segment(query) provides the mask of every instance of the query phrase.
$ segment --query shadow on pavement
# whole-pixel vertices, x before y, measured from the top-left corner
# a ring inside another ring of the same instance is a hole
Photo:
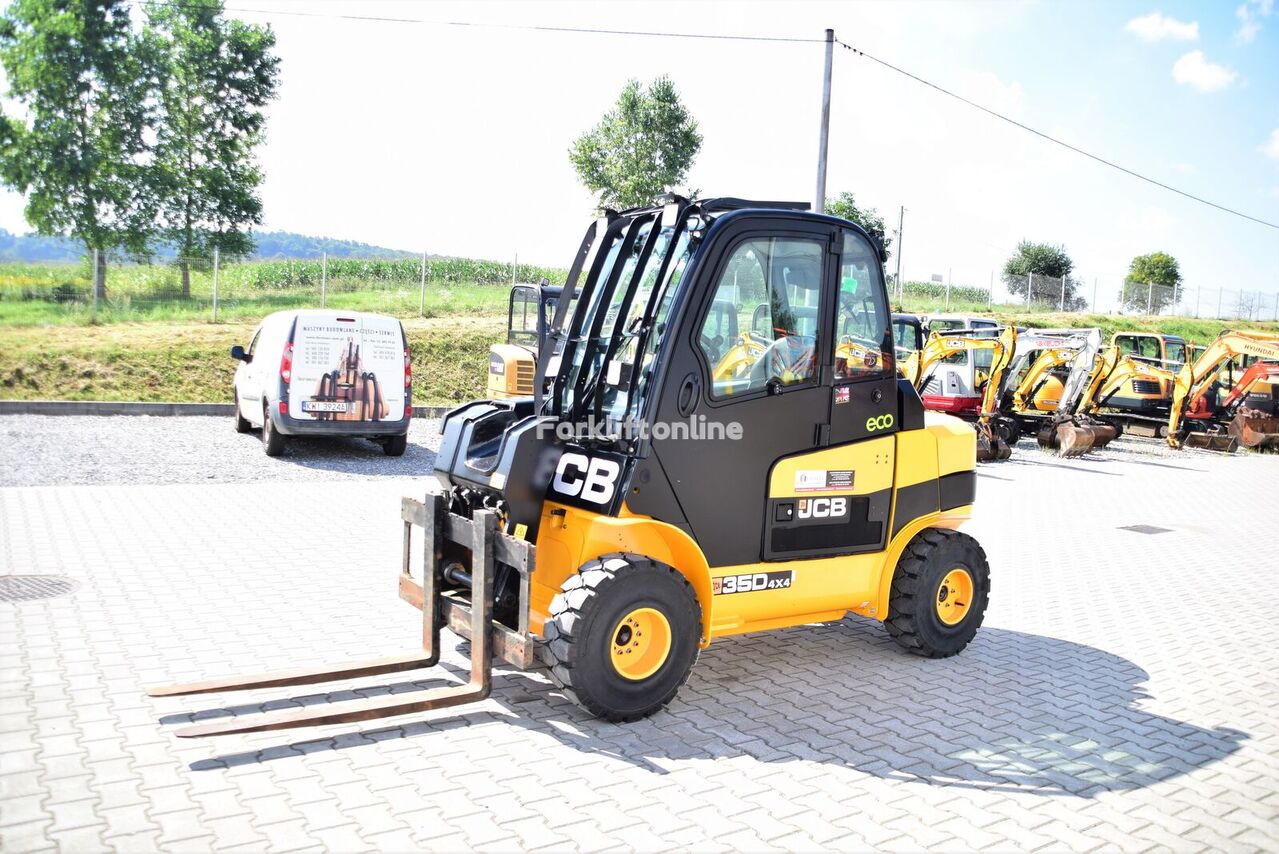
[[[433,450],[410,439],[404,454],[399,457],[387,457],[379,444],[371,440],[346,437],[311,437],[289,436],[283,454],[273,460],[305,468],[371,477],[411,477],[429,474],[432,469],[436,455]],[[245,442],[260,441],[256,436],[245,436]],[[260,446],[253,451],[261,453]]]
[[[1144,711],[1146,672],[1129,660],[1095,648],[1049,637],[998,629],[983,629],[968,650],[953,659],[925,660],[902,652],[874,622],[850,618],[841,622],[720,640],[704,652],[689,682],[669,708],[647,720],[625,725],[607,724],[587,716],[552,687],[542,672],[496,671],[492,699],[468,711],[216,757],[191,764],[192,770],[212,770],[433,734],[468,726],[517,726],[584,753],[601,755],[661,774],[667,761],[750,756],[761,762],[809,761],[838,765],[878,777],[934,785],[1082,797],[1146,787],[1218,761],[1237,751],[1247,734],[1229,729],[1207,729]],[[164,717],[167,723],[261,710],[259,704]],[[372,688],[380,694],[429,686],[429,680]],[[352,692],[296,699],[301,704],[351,698]]]

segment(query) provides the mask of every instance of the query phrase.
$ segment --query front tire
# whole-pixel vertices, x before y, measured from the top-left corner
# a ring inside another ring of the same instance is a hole
[[[274,457],[280,456],[283,452],[285,447],[285,436],[276,429],[271,418],[269,410],[264,407],[263,414],[262,439],[264,452],[267,456]]]
[[[644,558],[627,555],[610,555],[589,563],[566,580],[551,604],[551,615],[544,627],[544,654],[553,676],[568,698],[598,718],[616,722],[633,721],[653,714],[669,703],[686,681],[698,655],[701,632],[701,608],[689,582],[675,569]]]
[[[968,645],[981,625],[988,602],[990,587],[989,566],[985,553],[975,539],[963,533],[941,529],[926,529],[913,538],[899,561],[893,578],[886,629],[896,642],[913,654],[931,658],[954,656]]]
[[[238,392],[234,392],[235,419],[235,428],[237,433],[246,434],[252,431],[252,426],[250,422],[243,417],[238,397]]]

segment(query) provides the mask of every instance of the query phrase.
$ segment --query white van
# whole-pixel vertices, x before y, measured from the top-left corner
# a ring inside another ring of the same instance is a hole
[[[287,435],[364,437],[380,443],[389,457],[404,454],[411,414],[411,373],[409,345],[401,323],[394,318],[373,314],[327,310],[289,310],[275,313],[262,320],[247,348],[235,345],[230,355],[240,361],[234,376],[235,428],[243,434],[261,428],[265,453],[272,457],[282,453]]]

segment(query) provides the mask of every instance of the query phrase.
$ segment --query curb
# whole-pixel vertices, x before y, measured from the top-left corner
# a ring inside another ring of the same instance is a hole
[[[153,416],[170,417],[193,416],[232,416],[234,409],[234,403],[202,403],[98,401],[16,400],[0,400],[0,415],[99,416]],[[440,418],[455,406],[413,406],[412,413],[414,418]]]

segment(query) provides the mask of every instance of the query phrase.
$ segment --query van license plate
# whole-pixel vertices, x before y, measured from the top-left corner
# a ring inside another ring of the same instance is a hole
[[[348,410],[348,403],[343,401],[315,401],[303,400],[301,409],[305,412],[336,412],[343,413]]]

